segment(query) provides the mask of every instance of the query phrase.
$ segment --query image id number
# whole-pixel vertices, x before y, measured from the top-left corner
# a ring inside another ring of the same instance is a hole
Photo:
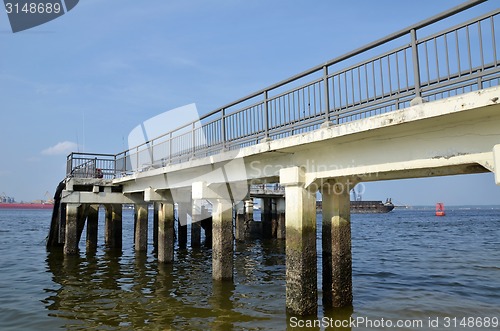
[[[61,5],[58,3],[26,3],[22,6],[17,3],[5,3],[6,11],[8,15],[12,13],[17,14],[21,13],[30,14],[41,14],[45,13],[50,14],[54,13],[57,14],[61,12]]]

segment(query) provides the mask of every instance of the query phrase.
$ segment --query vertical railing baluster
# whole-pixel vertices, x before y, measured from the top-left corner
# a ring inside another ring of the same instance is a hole
[[[328,78],[328,66],[324,65],[326,66],[323,66],[323,72],[324,92],[325,104],[324,115],[325,119],[324,120],[325,125],[328,125],[330,121],[329,115],[330,109],[329,87]]]
[[[221,111],[221,133],[222,145],[222,149],[225,150],[227,146],[226,145],[226,135],[225,116],[225,108],[222,108]]]
[[[172,164],[172,150],[173,146],[172,139],[172,132],[170,132],[169,135],[169,164]]]
[[[490,18],[491,29],[492,43],[492,47],[494,59],[494,66],[496,66],[498,62],[497,56],[496,43],[495,29],[493,16],[491,17]]]
[[[268,141],[270,139],[269,136],[269,123],[268,104],[268,92],[266,89],[263,94],[264,100],[263,99],[264,107],[264,124],[265,134],[264,141]]]

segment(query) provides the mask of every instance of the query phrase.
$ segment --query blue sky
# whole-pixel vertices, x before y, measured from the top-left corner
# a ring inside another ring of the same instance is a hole
[[[44,198],[47,190],[52,195],[57,184],[65,175],[65,162],[67,154],[72,151],[116,153],[126,149],[128,133],[138,124],[164,111],[195,102],[200,113],[206,113],[239,98],[457,5],[457,0],[419,0],[417,5],[415,1],[373,0],[342,1],[338,0],[252,0],[174,1],[82,0],[73,10],[57,19],[35,28],[15,34],[11,32],[6,12],[0,12],[0,124],[0,192],[24,201]],[[366,185],[365,199],[384,199],[388,197],[409,205],[434,204],[438,199],[450,204],[500,204],[500,187],[495,186],[492,174],[372,183]],[[498,7],[498,1],[488,1],[463,16],[476,16]]]

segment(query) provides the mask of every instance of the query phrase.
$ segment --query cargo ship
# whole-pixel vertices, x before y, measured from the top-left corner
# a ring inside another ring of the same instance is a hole
[[[39,200],[32,202],[16,202],[14,198],[3,195],[0,198],[0,209],[52,209],[54,205],[52,200],[47,201]]]
[[[52,209],[54,205],[50,203],[0,203],[0,209]]]

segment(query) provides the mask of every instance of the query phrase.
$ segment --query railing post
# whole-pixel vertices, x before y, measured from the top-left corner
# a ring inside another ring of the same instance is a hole
[[[113,179],[116,178],[117,178],[117,156],[115,153],[114,157],[113,170]]]
[[[324,111],[325,115],[325,120],[321,127],[327,127],[331,125],[330,118],[329,119],[330,106],[329,93],[328,72],[328,66],[324,64],[323,69],[323,77],[324,89],[325,107]]]
[[[264,122],[265,136],[262,140],[261,142],[266,142],[270,141],[269,132],[269,125],[268,106],[268,92],[266,89],[263,94],[264,98]]]
[[[195,122],[193,122],[192,125],[192,158],[196,157],[195,156],[196,147],[195,146],[195,134],[196,136],[195,129]]]
[[[416,30],[412,28],[410,32],[411,40],[412,55],[413,67],[414,78],[415,92],[415,98],[411,102],[415,104],[422,103],[421,92],[421,85],[420,74],[419,61],[418,50]]]
[[[170,132],[169,135],[169,164],[172,164],[172,132]]]
[[[150,160],[152,167],[153,165],[155,160],[154,157],[154,139],[150,141],[149,140],[148,146],[149,144],[150,156]]]
[[[223,107],[221,110],[221,133],[222,145],[222,149],[225,150],[226,148],[226,135],[225,116],[225,110]]]
[[[139,151],[139,147],[136,147],[136,171],[139,171],[139,157],[140,159]]]

